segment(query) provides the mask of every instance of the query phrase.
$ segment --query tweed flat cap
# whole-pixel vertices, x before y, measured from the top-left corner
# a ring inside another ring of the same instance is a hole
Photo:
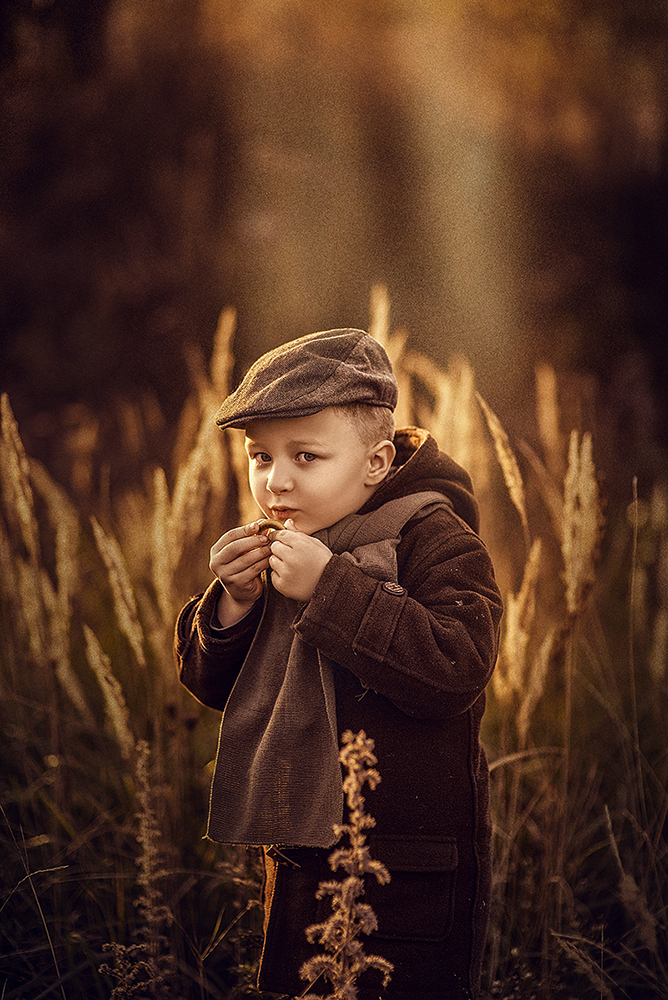
[[[259,358],[251,367],[236,390],[224,400],[214,420],[221,427],[243,427],[252,420],[308,416],[332,406],[360,403],[394,409],[397,401],[398,389],[389,358],[380,344],[366,332],[353,329],[338,329],[311,334],[281,345]]]

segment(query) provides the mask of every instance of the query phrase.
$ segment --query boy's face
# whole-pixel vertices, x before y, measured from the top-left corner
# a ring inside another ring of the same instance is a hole
[[[264,514],[284,522],[291,517],[297,528],[307,534],[329,527],[345,516],[358,511],[372,494],[388,469],[379,470],[375,446],[364,445],[349,418],[338,411],[329,408],[307,417],[256,420],[246,426],[245,446],[249,457],[249,482],[253,496]]]

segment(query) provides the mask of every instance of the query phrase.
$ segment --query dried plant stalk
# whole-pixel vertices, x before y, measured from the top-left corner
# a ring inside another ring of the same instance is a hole
[[[5,528],[3,520],[0,516],[0,593],[8,602],[12,603],[16,601],[18,591],[17,562],[9,536]],[[25,621],[22,615],[20,619],[21,624],[25,626]]]
[[[54,667],[56,676],[62,688],[76,709],[81,720],[94,727],[94,719],[78,678],[72,667],[70,657],[70,639],[69,614],[65,614],[61,596],[54,589],[47,573],[42,569],[41,579],[42,583],[42,600],[48,623],[48,633],[49,639],[48,656]]]
[[[321,883],[317,894],[318,898],[331,895],[333,914],[324,922],[307,928],[306,934],[310,942],[318,940],[324,946],[325,954],[314,956],[301,967],[300,976],[312,985],[319,978],[326,978],[334,988],[329,1000],[355,1000],[358,994],[356,980],[365,969],[375,968],[383,974],[383,988],[390,980],[394,965],[378,955],[365,955],[359,936],[377,929],[377,919],[371,907],[359,901],[364,892],[364,876],[372,874],[381,885],[390,882],[389,872],[381,863],[371,858],[366,843],[366,831],[375,825],[375,820],[365,812],[362,790],[366,782],[373,790],[381,779],[375,767],[374,742],[362,731],[356,734],[346,731],[342,736],[341,762],[345,772],[343,787],[349,811],[349,823],[335,826],[335,832],[339,838],[346,833],[350,846],[336,848],[328,858],[332,871],[341,868],[347,873],[347,878]],[[315,994],[310,993],[301,995],[300,1000],[324,1000]]]
[[[208,495],[216,496],[220,493],[227,476],[226,457],[226,437],[221,434],[213,419],[222,399],[230,392],[234,358],[231,345],[236,325],[236,311],[230,308],[221,312],[215,334],[209,375],[199,357],[190,361],[194,370],[199,399],[199,411],[196,418],[194,412],[189,412],[190,426],[183,429],[196,439],[186,458],[179,463],[172,503],[172,529],[175,534],[177,551],[173,560],[174,566],[178,561],[186,538],[192,539],[199,534],[204,523]]]
[[[143,632],[138,617],[134,593],[122,552],[114,538],[106,534],[95,518],[91,519],[97,546],[105,564],[111,586],[115,611],[119,625],[129,642],[139,665],[145,668],[146,664],[143,641]]]
[[[215,403],[215,396],[201,350],[191,343],[186,343],[183,348],[189,371],[190,378],[195,388],[199,401],[200,411],[213,410]]]
[[[476,393],[476,397],[485,416],[494,444],[496,452],[510,497],[520,517],[524,533],[526,548],[530,549],[530,534],[526,510],[524,484],[516,459],[507,435],[498,418],[479,393]]]
[[[11,576],[16,590],[8,596],[14,602],[18,593],[20,612],[19,627],[24,637],[27,633],[31,654],[40,666],[45,666],[48,659],[47,626],[41,593],[42,587],[40,565],[41,558],[39,533],[34,506],[34,498],[30,478],[30,466],[7,395],[3,393],[0,399],[0,418],[1,426],[0,447],[0,497],[7,515],[9,529],[18,531],[27,559],[21,554],[13,555],[11,542],[9,546],[8,559],[15,564]]]
[[[553,477],[560,481],[563,477],[564,469],[562,442],[560,430],[560,416],[556,375],[553,367],[545,363],[538,363],[535,368],[536,396],[536,416],[540,440],[544,450],[546,465]]]
[[[154,502],[152,516],[152,556],[151,560],[152,576],[158,606],[162,620],[165,626],[173,617],[172,584],[174,570],[177,559],[173,534],[171,512],[166,477],[163,468],[157,468],[154,473]]]
[[[652,639],[649,658],[650,674],[659,685],[664,684],[668,670],[668,486],[663,482],[655,485],[652,492],[650,511],[651,525],[657,537],[658,549],[658,556],[656,560],[656,591],[659,605],[656,611],[652,627]]]
[[[33,495],[31,486],[29,461],[25,452],[7,394],[3,393],[0,399],[0,420],[2,432],[2,447],[0,447],[0,480],[3,486],[2,493],[8,510],[13,509],[17,516],[23,542],[26,548],[31,562],[36,565],[40,557],[39,534],[34,511]]]
[[[162,901],[162,895],[157,884],[167,873],[163,867],[159,843],[161,833],[155,813],[154,796],[149,766],[150,748],[146,740],[140,740],[136,748],[137,752],[135,768],[139,829],[137,840],[141,847],[141,852],[137,860],[139,873],[138,878],[141,893],[138,903],[138,908],[143,924],[143,935],[151,956],[156,960],[165,942],[161,933],[163,927],[172,922],[172,914]]]
[[[368,331],[386,350],[389,343],[390,335],[390,301],[387,286],[381,283],[372,285],[370,296],[370,318]]]
[[[17,682],[19,670],[18,643],[26,640],[28,628],[24,616],[20,614],[12,614],[13,629],[5,628],[0,647],[0,653],[4,652],[3,645],[6,649],[7,655],[3,657],[8,669],[6,678],[0,671],[0,696],[5,702],[10,692],[17,690]],[[14,609],[17,601],[18,583],[13,550],[2,517],[0,517],[0,598],[8,609]]]
[[[408,351],[404,357],[404,363],[406,368],[411,374],[422,382],[432,396],[438,401],[439,391],[450,379],[450,375],[437,366],[428,356],[418,352]],[[438,412],[436,407],[434,413]]]
[[[234,364],[234,357],[232,349],[232,340],[236,326],[236,311],[232,307],[223,310],[220,314],[214,339],[210,369],[212,385],[221,402],[229,393],[232,373]]]
[[[155,814],[154,797],[149,766],[150,750],[147,741],[141,740],[136,746],[135,769],[138,831],[137,840],[141,847],[137,860],[139,896],[136,907],[140,922],[135,934],[136,941],[128,946],[115,942],[103,946],[103,950],[111,953],[114,960],[113,966],[103,963],[99,971],[117,982],[109,1000],[128,1000],[134,998],[145,1000],[168,1000],[178,995],[174,988],[175,961],[169,950],[169,942],[165,932],[173,921],[173,915],[164,902],[158,882],[168,874],[163,867],[159,845],[160,831]]]
[[[588,954],[579,947],[576,941],[559,934],[552,933],[560,947],[571,960],[576,969],[587,978],[596,989],[601,1000],[616,1000],[615,996],[602,980],[602,969],[597,967]]]
[[[394,369],[398,387],[398,399],[395,411],[395,422],[398,427],[405,427],[414,424],[414,405],[410,373],[405,364],[405,351],[409,333],[403,329],[397,329],[392,336],[389,345],[388,353]]]
[[[521,746],[526,746],[531,718],[544,692],[551,660],[556,642],[561,630],[556,626],[552,626],[547,632],[542,641],[528,673],[527,683],[517,716],[517,729]]]
[[[644,894],[631,875],[626,872],[623,866],[614,834],[609,810],[606,804],[605,811],[609,840],[619,871],[619,883],[618,887],[621,900],[634,927],[642,946],[647,949],[653,954],[657,954],[657,920],[651,912]]]
[[[420,381],[434,398],[433,406],[420,415],[420,423],[426,426],[438,441],[441,447],[469,471],[474,458],[478,458],[474,442],[476,430],[473,418],[474,373],[467,360],[459,354],[453,358],[447,371],[443,371],[424,355],[414,352],[408,352],[405,358],[405,365],[411,376]]]
[[[369,333],[377,340],[386,351],[391,362],[398,385],[398,401],[395,410],[395,419],[398,427],[409,426],[413,422],[412,411],[412,397],[410,373],[405,364],[405,354],[408,332],[403,329],[398,329],[392,335],[390,325],[390,301],[387,288],[384,284],[376,284],[371,288]]]
[[[130,727],[130,717],[121,686],[112,671],[109,659],[103,651],[96,636],[90,628],[84,624],[84,632],[86,640],[88,661],[97,678],[103,693],[107,715],[120,750],[125,759],[130,759],[134,750],[136,742]]]
[[[23,636],[27,635],[31,655],[41,667],[53,666],[58,680],[82,719],[92,724],[93,718],[78,679],[72,669],[70,659],[70,624],[72,599],[79,587],[79,569],[76,557],[79,533],[79,520],[75,509],[61,488],[57,486],[39,462],[21,458],[22,445],[14,424],[13,448],[22,481],[20,485],[20,506],[27,504],[34,522],[30,529],[33,556],[28,563],[17,555],[12,556],[9,538],[3,542],[4,560],[12,565],[10,578],[20,597],[20,614],[15,617]],[[55,532],[55,564],[57,587],[53,586],[47,571],[37,563],[41,548],[37,523],[34,517],[34,487],[45,500],[47,513]],[[12,492],[16,502],[18,494],[16,489]]]
[[[562,535],[562,553],[565,569],[566,604],[569,614],[576,615],[582,607],[586,595],[594,582],[595,559],[597,552],[602,522],[598,490],[592,454],[592,439],[590,433],[585,433],[580,444],[577,431],[573,431],[570,438],[567,474],[564,485],[563,528]]]
[[[536,539],[532,545],[525,566],[521,587],[517,594],[508,594],[505,600],[505,626],[500,661],[493,675],[494,691],[498,698],[506,704],[511,700],[513,694],[523,692],[526,682],[526,670],[527,650],[534,622],[536,603],[536,590],[538,579],[542,546],[541,539]]]
[[[456,355],[451,364],[455,390],[454,394],[452,414],[452,443],[449,454],[471,474],[476,463],[476,450],[475,446],[476,430],[473,417],[475,392],[475,380],[472,367],[464,357]]]
[[[652,639],[649,656],[649,664],[650,672],[655,682],[659,686],[665,683],[666,675],[668,668],[668,609],[661,606],[655,617],[652,630]]]
[[[409,381],[423,385],[434,402],[422,401],[420,396],[416,394],[417,408],[415,415],[418,424],[427,428],[439,443],[440,447],[466,468],[474,480],[478,492],[484,491],[488,484],[488,463],[487,452],[481,441],[481,426],[479,413],[475,404],[475,379],[473,370],[466,358],[458,354],[452,358],[447,370],[440,369],[426,355],[408,350],[403,357],[402,366],[410,377]]]
[[[557,538],[561,538],[563,522],[563,502],[562,479],[555,480],[541,460],[528,443],[524,441],[520,443],[520,449],[528,460],[536,476],[537,483],[551,519],[553,529]]]
[[[18,559],[15,565],[18,582],[18,591],[20,602],[21,612],[24,619],[28,637],[30,653],[36,664],[42,668],[46,667],[48,660],[48,629],[45,617],[45,610],[42,597],[42,571],[28,564],[23,559]]]
[[[203,419],[196,442],[186,461],[179,470],[175,484],[169,518],[171,538],[172,564],[175,568],[181,556],[186,539],[192,540],[200,534],[204,521],[207,497],[207,484],[218,477],[218,482],[223,481],[222,458],[217,436],[219,432],[211,417]]]
[[[42,571],[42,601],[48,626],[50,660],[54,663],[56,677],[82,719],[92,725],[93,717],[79,680],[72,668],[70,657],[70,624],[73,599],[77,592],[81,580],[77,555],[80,525],[76,509],[64,492],[52,479],[39,463],[31,461],[30,468],[33,483],[46,502],[50,520],[55,529],[55,554],[57,589],[53,588],[46,572]]]
[[[426,356],[410,351],[406,362],[413,377],[420,381],[434,398],[432,410],[420,416],[419,423],[429,428],[440,445],[448,454],[453,454],[455,443],[453,431],[456,391],[454,380],[449,372],[441,372]]]
[[[58,599],[64,616],[69,617],[72,599],[78,590],[80,579],[79,561],[76,557],[79,543],[80,523],[77,511],[63,490],[58,486],[40,463],[30,460],[30,476],[35,487],[46,502],[50,520],[55,530],[55,557]]]
[[[199,398],[192,393],[185,402],[178,421],[175,444],[172,453],[172,470],[178,470],[186,461],[196,439],[201,419],[201,408]]]

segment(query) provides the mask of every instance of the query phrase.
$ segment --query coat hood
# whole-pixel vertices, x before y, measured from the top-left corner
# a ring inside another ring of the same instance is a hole
[[[424,429],[417,427],[397,429],[394,440],[397,454],[389,475],[362,509],[362,513],[375,508],[392,499],[422,491],[436,491],[441,493],[452,503],[455,513],[461,518],[477,533],[479,529],[479,508],[473,493],[473,486],[469,474],[446,453],[441,452],[435,439]]]

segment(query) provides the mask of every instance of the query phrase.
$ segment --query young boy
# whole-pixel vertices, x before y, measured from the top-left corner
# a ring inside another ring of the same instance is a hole
[[[391,871],[389,885],[369,885],[367,897],[378,918],[378,930],[364,947],[395,964],[386,993],[374,969],[358,979],[359,1000],[460,1000],[477,997],[488,918],[491,874],[487,763],[478,738],[487,685],[494,665],[502,606],[488,553],[477,534],[478,514],[469,476],[419,427],[393,432],[397,387],[388,357],[378,342],[364,332],[346,329],[314,334],[291,342],[261,357],[217,412],[218,425],[244,429],[251,490],[262,514],[284,526],[265,535],[258,521],[226,531],[211,549],[212,585],[183,609],[177,623],[176,652],[181,681],[201,702],[223,712],[207,834],[216,841],[265,847],[265,937],[258,982],[260,989],[295,997],[305,989],[298,968],[318,947],[308,944],[303,930],[331,913],[329,899],[315,900],[319,882],[333,878],[327,859],[335,839],[332,825],[343,820],[342,778],[338,755],[341,732],[363,730],[373,739],[382,781],[366,802],[377,823],[369,838],[370,852]]]

